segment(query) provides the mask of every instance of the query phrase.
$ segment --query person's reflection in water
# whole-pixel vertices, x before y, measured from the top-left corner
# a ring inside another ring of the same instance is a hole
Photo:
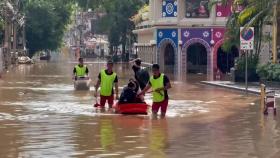
[[[167,140],[168,142],[168,126],[166,118],[162,119],[156,120],[152,120],[152,126],[150,130],[149,139],[149,148],[151,152],[148,156],[154,158],[152,157],[159,158],[166,157],[166,156],[165,152],[164,152],[168,145]]]
[[[116,138],[114,129],[112,120],[110,119],[104,119],[100,120],[100,141],[102,148],[106,151],[107,151],[112,148],[112,147],[115,143],[116,142]]]

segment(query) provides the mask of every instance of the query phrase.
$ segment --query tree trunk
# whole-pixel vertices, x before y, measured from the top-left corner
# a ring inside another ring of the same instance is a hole
[[[125,32],[122,36],[122,43],[121,41],[122,47],[122,61],[125,61],[126,45],[126,39],[127,41],[126,37],[126,33]]]
[[[109,47],[109,55],[112,55],[113,53],[113,46],[111,44]]]
[[[259,56],[261,51],[262,40],[263,34],[263,21],[261,21],[259,28],[259,41],[257,50],[256,54],[257,52],[257,56]]]

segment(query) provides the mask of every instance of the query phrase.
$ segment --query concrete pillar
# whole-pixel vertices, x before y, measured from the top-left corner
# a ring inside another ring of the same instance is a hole
[[[178,50],[177,55],[177,73],[178,79],[181,79],[182,77],[182,57],[181,59],[182,54],[182,50],[181,35],[181,29],[178,29],[178,47],[177,52]]]
[[[185,0],[177,0],[178,2],[178,17],[177,15],[178,19],[178,22],[183,19],[185,18],[185,8],[186,4],[185,6]]]
[[[208,62],[207,60],[207,80],[212,81],[214,80],[214,51],[215,51],[212,46],[211,49],[210,53],[208,53],[207,58]]]
[[[216,15],[217,17],[216,12],[216,6],[213,6],[211,9],[210,13],[210,17],[212,25],[215,25],[216,23]]]
[[[154,0],[154,8],[155,16],[155,20],[158,19],[162,18],[162,6],[161,8],[162,4],[162,0]]]

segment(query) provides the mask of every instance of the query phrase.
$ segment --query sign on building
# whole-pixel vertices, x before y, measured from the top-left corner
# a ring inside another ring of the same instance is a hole
[[[243,50],[253,50],[254,48],[254,28],[252,27],[244,28],[246,27],[240,27],[240,49]]]

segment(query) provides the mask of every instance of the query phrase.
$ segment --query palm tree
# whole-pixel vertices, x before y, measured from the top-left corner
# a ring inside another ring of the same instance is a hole
[[[277,23],[280,22],[277,18],[278,12],[280,13],[278,10],[279,6],[279,0],[234,0],[232,6],[233,14],[229,18],[227,24],[227,31],[226,35],[227,39],[224,45],[223,44],[223,49],[228,50],[230,49],[232,45],[239,45],[239,29],[241,26],[246,27],[255,27],[255,40],[256,52],[258,56],[261,48],[261,44],[263,37],[263,26],[269,24],[273,24],[273,62],[276,62],[276,56],[277,49],[276,51],[276,46],[280,41],[279,37],[277,31]],[[232,2],[232,0],[215,0],[210,4],[212,5],[217,3],[221,3],[226,4]]]

